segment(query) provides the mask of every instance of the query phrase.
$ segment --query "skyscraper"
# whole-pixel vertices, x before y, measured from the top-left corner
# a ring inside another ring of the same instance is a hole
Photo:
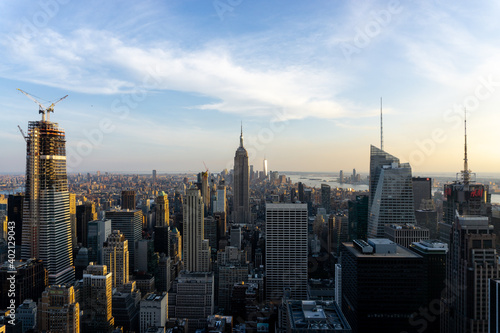
[[[331,192],[331,187],[327,184],[321,184],[321,204],[324,209],[325,209],[327,214],[331,213],[330,212]]]
[[[233,202],[233,216],[234,222],[241,224],[250,223],[249,194],[249,173],[248,154],[243,145],[243,135],[241,130],[240,141],[240,145],[236,151],[234,162],[234,178],[233,191],[234,195]]]
[[[308,258],[307,239],[307,226],[308,220],[306,204],[268,204],[266,206],[266,237],[265,241],[266,255],[266,268],[267,282],[266,286],[267,298],[271,300],[282,299],[284,288],[290,288],[293,299],[303,300],[307,299],[307,262]]]
[[[488,216],[461,216],[457,214],[456,219],[452,226],[448,253],[446,263],[446,277],[447,285],[443,293],[441,319],[441,332],[448,333],[483,332],[488,331],[488,287],[489,279],[498,279],[500,276],[497,252],[495,248],[496,236],[493,232],[493,225],[489,224]]]
[[[59,332],[76,333],[80,333],[80,305],[75,299],[75,294],[73,286],[59,285],[51,285],[43,292],[37,310],[40,315],[40,320],[38,324],[38,331],[44,331]]]
[[[184,202],[183,223],[183,227],[184,231],[183,236],[183,259],[185,263],[185,270],[193,272],[205,272],[209,271],[210,251],[209,242],[204,237],[204,202],[199,190],[195,187],[188,189],[185,204]]]
[[[82,332],[98,332],[103,333],[112,331],[114,327],[114,319],[112,315],[112,273],[108,272],[106,265],[94,265],[92,262],[83,273],[82,300],[81,309],[83,312],[81,319]]]
[[[142,237],[142,210],[113,210],[106,212],[106,219],[111,219],[111,224],[112,230],[118,230],[123,233],[123,234],[128,241],[129,257],[129,274],[133,273],[135,269],[135,245]]]
[[[188,318],[190,331],[195,331],[195,329],[201,329],[205,327],[208,316],[214,314],[214,276],[212,272],[187,272],[183,271],[174,281],[172,289],[168,294],[168,318]]]
[[[352,333],[365,332],[393,333],[406,332],[417,332],[410,318],[425,305],[427,277],[423,258],[419,255],[386,239],[369,239],[368,242],[361,240],[355,240],[351,243],[342,243],[341,265],[342,287],[341,298],[342,310],[352,328]]]
[[[165,192],[161,192],[157,197],[155,202],[156,206],[156,217],[155,226],[160,226],[161,227],[165,226],[169,226],[169,205],[168,196]]]
[[[439,228],[440,240],[450,244],[450,236],[452,232],[452,226],[455,221],[457,212],[460,215],[485,216],[491,216],[491,197],[489,194],[489,186],[475,182],[475,174],[468,168],[467,147],[467,143],[466,126],[465,129],[464,162],[464,168],[461,172],[457,174],[457,180],[444,186],[443,217],[443,222],[439,222]]]
[[[112,286],[115,288],[119,288],[129,282],[129,260],[128,241],[122,233],[118,230],[113,230],[112,234],[109,235],[103,249],[104,255],[104,265],[106,265],[110,273],[112,273]]]
[[[131,190],[127,191],[122,191],[122,200],[121,205],[122,209],[126,209],[135,210],[136,208],[136,195],[135,191]]]
[[[94,263],[103,264],[103,245],[107,238],[111,233],[111,220],[95,220],[88,223],[88,235],[87,239],[88,243],[88,249],[89,261]]]
[[[265,178],[267,178],[268,174],[268,162],[266,158],[264,158],[263,163],[263,173]]]
[[[77,226],[76,233],[78,243],[81,243],[83,247],[88,247],[88,242],[87,238],[88,236],[88,223],[97,219],[97,214],[95,210],[95,203],[88,201],[81,205],[76,206],[76,228]]]
[[[369,208],[368,237],[375,238],[380,238],[384,237],[384,227],[386,224],[399,223],[415,223],[414,202],[413,197],[411,168],[408,163],[400,163],[399,159],[371,145],[370,166],[370,193]]]
[[[8,221],[15,222],[15,233],[16,237],[15,241],[16,251],[16,257],[20,258],[22,242],[22,221],[23,215],[24,195],[17,194],[15,195],[9,195],[7,207],[8,207],[7,213]]]
[[[70,283],[74,281],[73,255],[71,232],[71,225],[68,188],[67,184],[66,163],[65,134],[64,130],[60,128],[57,123],[46,121],[44,112],[42,121],[30,121],[28,127],[28,135],[26,136],[27,148],[26,175],[26,185],[24,202],[22,244],[21,255],[23,259],[36,258],[41,259],[49,274],[49,284],[57,284]]]

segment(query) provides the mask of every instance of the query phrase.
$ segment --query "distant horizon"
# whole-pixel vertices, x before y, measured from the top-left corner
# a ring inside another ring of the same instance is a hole
[[[196,174],[205,171],[201,169],[197,171],[164,171],[156,169],[152,169],[148,171],[146,170],[118,171],[100,170],[69,172],[66,174],[70,175],[85,174],[89,173],[94,175],[98,172],[103,173],[127,175],[151,175],[153,170],[156,170],[157,175],[187,175]],[[273,171],[277,171],[281,174],[286,174],[284,175],[292,174],[305,175],[309,174],[320,175],[327,175],[331,177],[338,177],[341,170],[330,172],[332,171],[291,171],[269,170],[269,172]],[[412,173],[413,177],[445,177],[447,178],[454,177],[460,172],[430,172],[428,173]],[[479,179],[496,177],[500,178],[500,172],[472,172]],[[25,175],[25,173],[19,172],[0,172],[0,175],[5,175],[16,176]],[[367,176],[369,175],[369,171],[360,171],[356,170],[356,173]],[[211,174],[219,174],[223,171],[209,171]],[[352,171],[347,173],[344,169],[344,176],[348,176],[352,175]]]

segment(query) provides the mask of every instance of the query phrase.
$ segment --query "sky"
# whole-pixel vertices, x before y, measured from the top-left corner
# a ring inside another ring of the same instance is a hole
[[[0,172],[25,172],[26,146],[17,126],[27,131],[28,122],[40,119],[37,105],[16,89],[25,90],[46,107],[63,96],[69,96],[57,104],[50,119],[66,130],[68,172],[120,171],[199,172],[207,168],[213,173],[232,166],[242,123],[245,146],[255,170],[262,170],[262,159],[267,158],[270,170],[282,171],[351,172],[354,167],[360,172],[368,172],[370,144],[380,147],[380,106],[382,97],[384,150],[411,164],[414,173],[439,172],[457,172],[463,168],[464,117],[467,113],[468,154],[470,170],[479,173],[500,172],[500,111],[500,2],[330,1],[239,0],[85,1],[65,0],[15,1],[0,1]]]

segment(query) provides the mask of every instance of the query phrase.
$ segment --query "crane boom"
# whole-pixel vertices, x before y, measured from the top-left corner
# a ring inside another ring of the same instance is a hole
[[[19,130],[21,133],[25,141],[27,142],[27,138],[25,134],[24,133],[24,132],[20,126],[18,125]]]
[[[66,95],[55,102],[54,102],[47,108],[32,96],[28,93],[18,88],[17,90],[21,92],[33,101],[38,104],[39,108],[39,113],[42,114],[42,121],[45,121],[45,117],[47,114],[47,121],[50,121],[50,112],[54,112],[54,106],[61,101],[67,97],[69,96],[67,95]]]

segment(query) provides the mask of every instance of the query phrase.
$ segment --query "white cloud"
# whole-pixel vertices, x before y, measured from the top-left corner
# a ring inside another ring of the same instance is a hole
[[[335,96],[338,92],[333,90],[341,75],[310,66],[291,66],[269,70],[259,69],[241,65],[235,62],[228,50],[213,49],[209,46],[195,51],[185,51],[165,43],[157,46],[141,47],[122,40],[110,33],[87,30],[79,30],[66,37],[48,29],[30,39],[22,37],[7,38],[2,43],[5,49],[9,50],[9,61],[13,65],[0,71],[1,76],[92,94],[113,94],[147,88],[195,93],[217,100],[219,102],[197,106],[201,109],[216,109],[223,112],[239,114],[263,116],[272,116],[276,109],[284,110],[287,119],[298,119],[307,117],[330,118],[345,116],[349,113]]]

